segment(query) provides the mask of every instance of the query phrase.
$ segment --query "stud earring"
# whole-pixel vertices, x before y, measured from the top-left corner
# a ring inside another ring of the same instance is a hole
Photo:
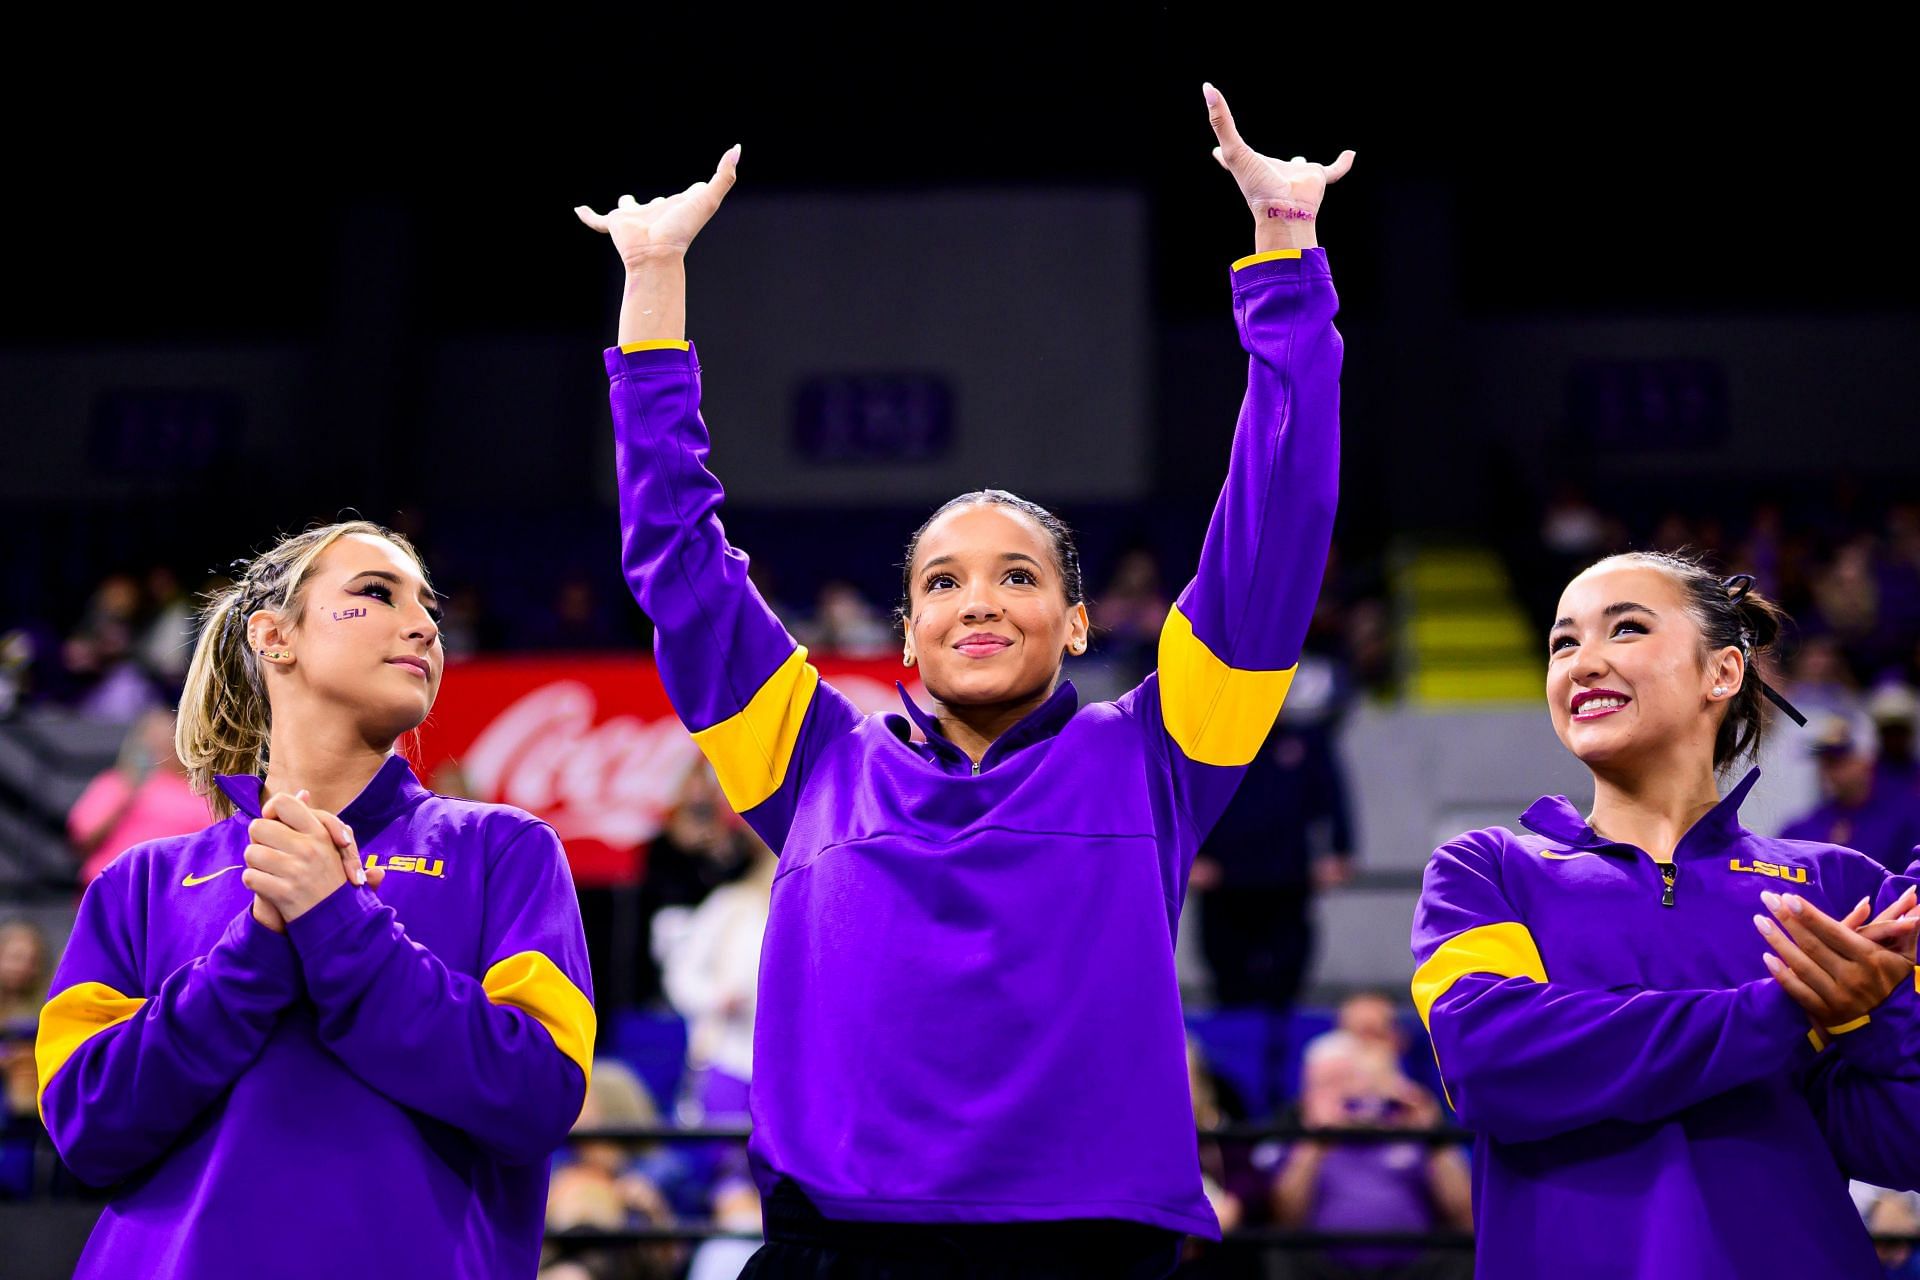
[[[1718,697],[1722,697],[1726,695],[1728,691],[1727,686],[1715,686],[1712,691],[1713,696]]]
[[[902,658],[902,666],[908,668],[912,668],[915,664],[914,656],[910,653],[905,653]]]

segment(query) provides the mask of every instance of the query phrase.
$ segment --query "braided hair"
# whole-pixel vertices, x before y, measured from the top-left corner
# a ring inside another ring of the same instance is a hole
[[[200,615],[199,633],[181,696],[174,745],[195,792],[205,797],[217,820],[232,815],[233,804],[214,784],[215,775],[265,773],[272,718],[259,657],[248,645],[247,620],[262,609],[278,614],[286,626],[298,625],[302,612],[302,593],[312,567],[323,552],[342,537],[358,534],[379,537],[403,549],[426,572],[417,552],[404,537],[367,520],[351,520],[313,528],[287,537],[253,559],[233,562],[233,584],[210,595]]]

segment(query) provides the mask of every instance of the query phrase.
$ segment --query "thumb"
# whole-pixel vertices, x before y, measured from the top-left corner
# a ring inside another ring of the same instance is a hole
[[[316,808],[312,813],[339,852],[349,881],[357,885],[367,884],[369,873],[365,871],[353,832],[337,815]]]
[[[1351,150],[1344,150],[1333,164],[1324,167],[1324,181],[1329,184],[1333,183],[1344,177],[1351,168],[1356,154]]]
[[[277,793],[269,801],[272,812],[263,807],[263,816],[268,816],[297,832],[308,835],[322,835],[324,830],[313,816],[313,811],[309,806],[311,798],[310,793],[304,789],[295,794]]]
[[[377,867],[372,870],[364,872],[366,886],[374,891],[378,890],[386,877],[386,869]]]
[[[1226,150],[1236,150],[1245,145],[1238,133],[1229,107],[1223,95],[1209,83],[1203,83],[1203,94],[1209,109],[1209,121],[1222,148]]]

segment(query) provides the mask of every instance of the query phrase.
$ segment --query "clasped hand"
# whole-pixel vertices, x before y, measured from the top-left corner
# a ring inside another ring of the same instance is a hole
[[[1755,915],[1755,924],[1774,951],[1762,955],[1770,973],[1806,1012],[1817,1029],[1831,1029],[1856,1021],[1876,1009],[1901,983],[1914,978],[1916,939],[1920,934],[1920,912],[1915,912],[1916,892],[1911,888],[1869,923],[1870,902],[1864,899],[1838,921],[1798,894],[1761,894],[1770,915]]]
[[[378,888],[385,871],[364,869],[352,830],[336,815],[312,805],[308,791],[274,794],[262,808],[262,815],[249,823],[242,882],[256,894],[252,912],[261,924],[282,933],[287,922],[298,918],[347,882]]]

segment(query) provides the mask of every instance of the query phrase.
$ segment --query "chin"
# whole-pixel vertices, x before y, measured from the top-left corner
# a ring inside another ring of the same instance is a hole
[[[979,671],[964,671],[958,679],[951,678],[954,673],[941,673],[938,677],[922,672],[929,694],[948,705],[986,705],[1015,701],[1045,687],[1046,679],[1043,675],[1037,684],[1007,673]]]

